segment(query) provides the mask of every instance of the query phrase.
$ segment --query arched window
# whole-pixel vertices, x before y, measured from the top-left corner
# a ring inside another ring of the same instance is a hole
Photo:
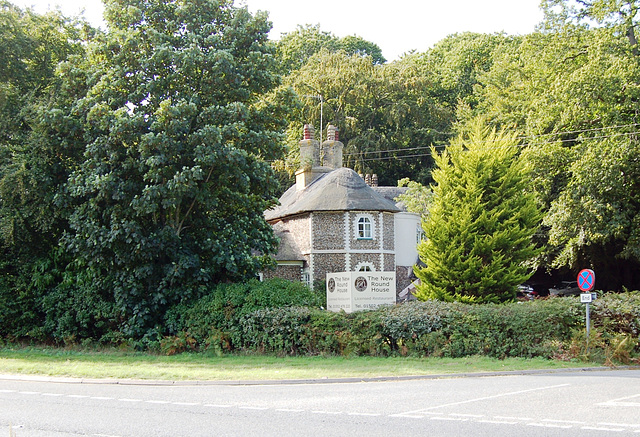
[[[358,239],[373,239],[372,221],[370,217],[366,216],[360,216],[357,221],[357,225],[356,234]]]
[[[375,271],[374,265],[372,263],[366,262],[362,262],[357,265],[356,266],[355,271],[364,271],[368,272]]]

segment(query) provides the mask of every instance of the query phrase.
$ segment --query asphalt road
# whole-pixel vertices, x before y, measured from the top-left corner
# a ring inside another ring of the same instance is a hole
[[[0,436],[10,436],[10,428],[17,437],[30,436],[296,436],[455,436],[460,435],[577,436],[640,435],[640,370],[618,370],[614,371],[587,371],[365,382],[273,383],[251,385],[217,384],[174,384],[90,382],[55,380],[21,380],[0,375]]]

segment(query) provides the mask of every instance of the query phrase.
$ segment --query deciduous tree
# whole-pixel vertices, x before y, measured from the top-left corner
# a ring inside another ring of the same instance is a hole
[[[121,311],[124,334],[141,336],[162,322],[164,311],[175,303],[200,295],[208,284],[248,278],[265,265],[267,255],[275,251],[276,241],[262,213],[276,202],[272,169],[266,161],[280,157],[284,105],[276,105],[264,97],[279,81],[274,72],[274,58],[266,38],[270,27],[265,14],[254,15],[226,0],[182,1],[108,0],[105,15],[109,30],[103,43],[95,46],[91,54],[97,79],[81,103],[88,132],[85,160],[70,178],[67,188],[73,208],[65,244],[92,274],[100,289],[111,291],[113,300]]]
[[[74,101],[85,87],[70,70],[60,70],[69,73],[68,84],[74,83],[73,87],[60,87],[58,64],[73,56],[83,57],[84,43],[94,32],[87,24],[75,19],[69,19],[57,13],[38,14],[29,9],[21,9],[6,2],[0,2],[0,132],[0,335],[25,336],[37,336],[43,316],[40,310],[41,289],[39,279],[50,276],[51,272],[42,266],[49,264],[58,252],[58,240],[67,228],[66,212],[54,206],[54,198],[82,156],[81,131],[70,129],[62,107]],[[67,136],[61,131],[74,132]]]

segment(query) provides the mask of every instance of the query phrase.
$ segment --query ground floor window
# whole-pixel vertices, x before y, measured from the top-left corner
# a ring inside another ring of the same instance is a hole
[[[373,264],[368,262],[363,262],[356,265],[355,271],[375,271],[375,268]]]
[[[311,285],[309,269],[303,269],[301,273],[301,281],[305,284],[310,287]]]

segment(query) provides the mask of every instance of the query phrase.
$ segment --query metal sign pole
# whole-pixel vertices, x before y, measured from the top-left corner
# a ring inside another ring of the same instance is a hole
[[[589,352],[589,348],[590,328],[590,304],[586,302],[586,335],[587,333],[586,342],[586,349],[587,355]]]
[[[590,303],[596,298],[596,294],[591,292],[595,285],[595,271],[588,269],[584,269],[579,272],[577,279],[578,288],[582,291],[580,298],[581,302],[586,304],[586,353],[589,354],[590,321]]]

